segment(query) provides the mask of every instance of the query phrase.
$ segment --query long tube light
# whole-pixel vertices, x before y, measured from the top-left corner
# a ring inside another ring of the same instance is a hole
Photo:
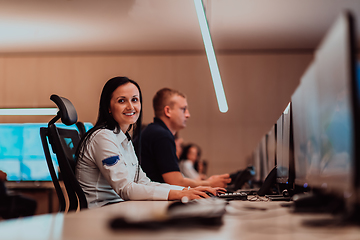
[[[18,116],[23,115],[21,116],[40,115],[57,115],[58,109],[56,108],[2,108],[4,109],[0,109],[0,115],[14,116],[14,115]]]
[[[201,31],[205,48],[212,77],[215,91],[217,99],[220,112],[225,113],[228,111],[228,107],[226,98],[221,78],[216,58],[213,46],[209,29],[202,0],[194,0],[194,2]]]

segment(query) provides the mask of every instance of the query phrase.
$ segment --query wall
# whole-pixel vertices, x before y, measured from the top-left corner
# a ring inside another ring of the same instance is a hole
[[[151,102],[153,96],[157,90],[165,86],[178,89],[187,95],[191,116],[187,127],[180,132],[186,143],[194,142],[200,145],[203,151],[203,158],[209,161],[209,174],[229,172],[246,166],[246,158],[255,147],[257,143],[276,121],[290,100],[291,95],[298,84],[301,76],[312,59],[312,54],[308,52],[240,52],[218,54],[218,61],[228,101],[229,109],[228,113],[220,113],[218,109],[207,60],[205,54],[200,53],[138,54],[82,54],[6,55],[0,56],[0,107],[52,107],[56,106],[49,100],[50,95],[54,93],[67,98],[71,100],[77,109],[80,120],[95,123],[97,114],[98,100],[103,84],[111,77],[121,75],[127,76],[139,82],[143,92],[144,100],[144,123],[150,123],[153,116]],[[0,122],[48,122],[51,117],[16,117],[0,116]]]

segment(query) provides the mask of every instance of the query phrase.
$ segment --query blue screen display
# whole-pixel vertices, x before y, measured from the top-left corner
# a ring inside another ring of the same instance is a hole
[[[51,181],[51,177],[48,169],[40,136],[40,127],[47,127],[47,123],[27,123],[23,124],[0,124],[0,170],[7,172],[7,181]],[[69,126],[58,122],[57,126],[62,128],[73,129],[77,129],[75,125]],[[55,154],[51,153],[54,166],[58,166]],[[86,131],[90,129],[93,125],[90,123],[84,123]]]

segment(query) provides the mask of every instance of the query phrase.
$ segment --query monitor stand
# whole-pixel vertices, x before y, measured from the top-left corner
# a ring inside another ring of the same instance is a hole
[[[297,194],[293,196],[293,200],[294,212],[319,213],[337,213],[343,211],[345,206],[343,200],[330,195],[327,195],[316,192],[311,192],[309,193]]]
[[[268,175],[265,180],[261,187],[257,193],[260,196],[265,196],[267,194],[271,193],[272,186],[273,187],[276,183],[277,174],[277,170],[276,166],[275,166]]]
[[[291,201],[292,199],[292,197],[287,189],[286,189],[282,191],[282,194],[278,195],[265,195],[269,200],[270,201]]]

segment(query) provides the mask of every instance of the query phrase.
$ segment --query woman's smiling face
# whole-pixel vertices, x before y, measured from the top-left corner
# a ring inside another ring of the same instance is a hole
[[[132,123],[133,125],[137,120],[140,114],[141,106],[140,100],[139,91],[135,85],[131,83],[127,83],[120,86],[113,92],[110,102],[110,106],[109,111],[112,115],[115,120],[119,125],[124,134]]]

